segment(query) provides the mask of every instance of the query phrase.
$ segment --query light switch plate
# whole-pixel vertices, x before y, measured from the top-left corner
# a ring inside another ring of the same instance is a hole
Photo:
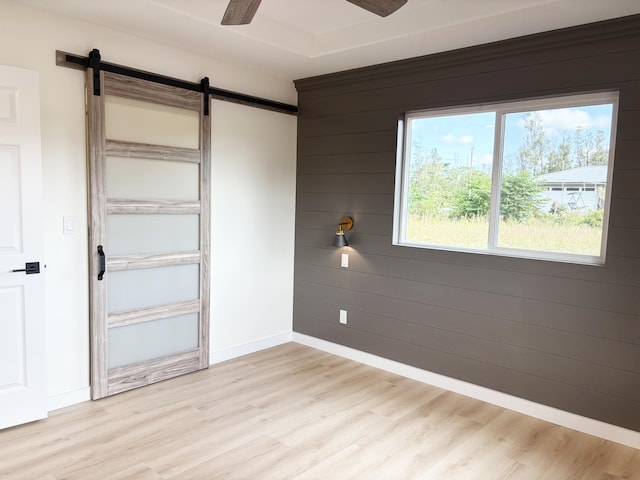
[[[349,255],[346,253],[342,253],[341,258],[341,267],[348,268],[349,262]]]
[[[71,235],[75,233],[76,223],[76,217],[74,216],[63,216],[63,234],[67,235]]]
[[[347,311],[341,309],[340,312],[340,323],[343,324],[347,324]]]

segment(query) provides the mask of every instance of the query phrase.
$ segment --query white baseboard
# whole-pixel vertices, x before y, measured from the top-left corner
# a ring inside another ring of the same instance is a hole
[[[631,447],[640,449],[640,432],[627,429],[544,405],[463,381],[424,370],[364,352],[306,335],[294,332],[292,341],[346,358],[415,380],[493,404],[546,421]]]
[[[292,341],[292,331],[268,337],[255,341],[228,348],[221,350],[210,352],[209,364],[211,365],[233,359],[238,357],[283,344],[288,343]]]
[[[71,391],[48,396],[47,406],[49,411],[55,410],[90,400],[90,387],[86,387]]]

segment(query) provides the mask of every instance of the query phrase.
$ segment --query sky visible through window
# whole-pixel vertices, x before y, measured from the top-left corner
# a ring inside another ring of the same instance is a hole
[[[465,167],[490,173],[493,160],[495,112],[476,113],[422,118],[412,120],[412,144],[419,147],[430,156],[435,149],[443,162],[450,168]],[[609,140],[611,136],[612,104],[552,109],[538,111],[545,135],[554,143],[562,142],[563,135],[571,137],[579,130],[593,134],[599,131],[604,132],[605,148],[609,149]],[[527,133],[525,126],[525,117],[532,112],[507,113],[505,120],[504,152],[505,168],[509,168],[510,160],[516,157],[523,139]]]

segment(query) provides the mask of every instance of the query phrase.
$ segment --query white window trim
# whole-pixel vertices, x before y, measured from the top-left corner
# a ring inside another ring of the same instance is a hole
[[[479,104],[449,108],[441,108],[408,112],[398,122],[397,152],[392,245],[439,250],[502,256],[593,265],[603,265],[605,261],[609,224],[614,158],[619,102],[619,92],[615,91],[564,95],[556,97],[545,97],[519,101]],[[606,192],[600,252],[599,256],[500,247],[497,245],[499,222],[499,203],[503,155],[502,148],[504,131],[503,118],[504,114],[539,110],[597,105],[609,102],[613,105]],[[465,247],[410,242],[405,239],[408,211],[407,205],[409,181],[407,155],[410,150],[412,140],[410,129],[405,128],[411,119],[478,113],[487,111],[496,112],[496,126],[494,136],[494,156],[492,166],[492,185],[487,248],[480,249]]]

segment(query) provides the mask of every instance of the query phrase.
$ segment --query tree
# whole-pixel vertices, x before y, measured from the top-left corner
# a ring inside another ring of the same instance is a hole
[[[429,215],[433,216],[440,215],[449,205],[451,196],[450,175],[447,170],[448,164],[444,163],[436,148],[426,153],[417,142],[412,149],[412,156],[409,175],[409,200],[408,205],[410,213],[422,216]]]
[[[540,112],[528,112],[524,118],[524,128],[526,132],[521,145],[518,151],[518,166],[520,171],[524,171],[531,172],[534,176],[538,176],[549,171],[549,160],[552,149],[552,144],[549,138],[545,133],[544,129],[543,120]]]
[[[522,138],[515,163],[516,170],[529,172],[535,177],[543,174],[580,167],[599,165],[607,165],[609,152],[604,131],[600,130],[596,131],[579,125],[573,132],[572,138],[569,131],[563,131],[560,139],[555,142],[551,136],[547,135],[544,129],[543,119],[540,112],[529,112],[524,116],[523,125],[525,133]],[[510,163],[514,163],[512,159],[508,159]]]
[[[504,176],[502,180],[501,191],[500,212],[502,217],[506,220],[522,221],[535,214],[539,207],[541,201],[540,196],[541,190],[532,174],[528,172],[520,172],[518,173]]]
[[[574,166],[578,167],[600,165],[606,165],[608,162],[608,149],[605,145],[605,136],[602,130],[595,132],[586,129],[582,126],[578,126],[574,134],[575,156]]]
[[[550,153],[548,165],[548,170],[544,173],[549,173],[566,170],[570,169],[572,164],[571,155],[572,150],[571,147],[571,139],[567,131],[563,131],[561,140],[558,142]]]
[[[485,173],[477,171],[469,172],[463,179],[462,183],[455,191],[453,201],[453,208],[451,215],[456,218],[470,218],[488,216],[490,207],[491,191],[491,176]]]

